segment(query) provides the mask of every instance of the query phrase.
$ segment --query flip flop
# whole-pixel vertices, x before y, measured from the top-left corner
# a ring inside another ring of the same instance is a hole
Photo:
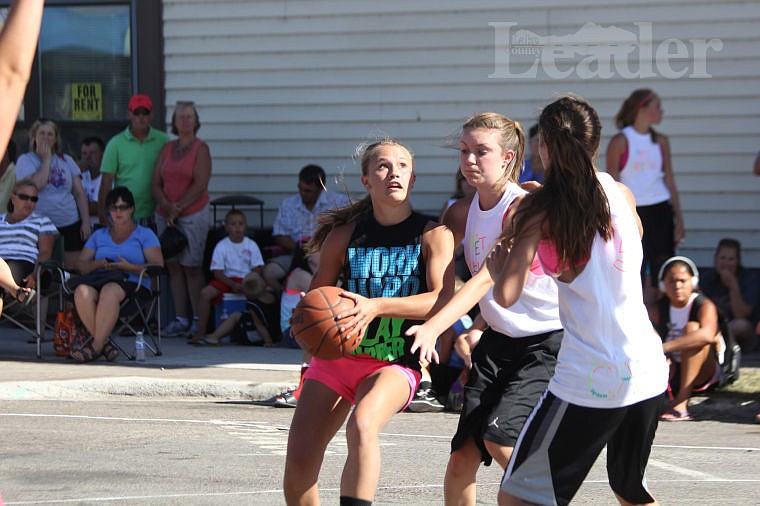
[[[214,342],[215,341],[208,341],[207,339],[203,338],[193,343],[196,346],[216,346],[214,347],[222,346],[222,343],[218,341]]]
[[[682,411],[674,409],[669,409],[659,417],[659,421],[670,422],[689,421],[693,421],[693,419],[687,411]]]
[[[72,350],[69,355],[73,359],[78,362],[82,363],[89,362],[93,361],[99,357],[100,355],[92,346],[91,344],[87,344],[78,349]]]
[[[17,301],[27,307],[33,300],[36,295],[36,290],[23,287],[19,287],[15,293],[15,297]]]
[[[114,362],[118,359],[119,351],[115,346],[108,341],[104,346],[101,354],[105,357],[108,362]]]

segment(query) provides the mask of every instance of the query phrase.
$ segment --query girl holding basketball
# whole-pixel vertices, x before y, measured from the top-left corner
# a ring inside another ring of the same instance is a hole
[[[605,173],[598,173],[593,162],[598,153],[602,127],[596,111],[583,99],[568,94],[545,107],[539,117],[539,152],[546,170],[543,187],[521,201],[514,216],[512,229],[490,254],[487,269],[495,279],[494,299],[507,308],[519,301],[537,256],[543,269],[555,278],[559,289],[560,314],[565,332],[555,371],[547,389],[523,428],[501,485],[499,504],[566,504],[571,501],[605,444],[609,483],[621,504],[657,504],[645,485],[645,471],[660,412],[660,404],[667,385],[668,370],[659,336],[655,333],[643,303],[639,269],[642,261],[641,228],[631,191]]]
[[[365,198],[349,207],[329,212],[312,238],[311,249],[321,251],[319,264],[309,289],[335,285],[341,280],[346,291],[342,294],[355,302],[354,308],[336,317],[347,333],[363,335],[363,340],[352,355],[328,361],[313,357],[306,373],[301,395],[290,428],[284,478],[284,491],[287,504],[319,504],[317,479],[326,447],[348,416],[346,434],[348,453],[341,479],[340,505],[369,505],[374,498],[380,471],[379,432],[396,412],[402,411],[409,403],[420,381],[419,356],[411,353],[411,341],[403,334],[410,326],[429,316],[435,306],[453,291],[453,236],[448,229],[413,211],[410,204],[410,193],[414,185],[413,155],[396,140],[386,139],[367,146],[361,157],[362,183],[369,193]]]
[[[452,440],[450,457],[445,476],[444,491],[446,504],[476,504],[476,473],[482,461],[488,466],[494,460],[505,469],[521,428],[546,387],[553,372],[562,336],[555,282],[538,268],[533,269],[524,294],[514,308],[504,309],[493,300],[493,282],[485,266],[487,255],[502,233],[508,212],[527,193],[516,184],[523,159],[525,136],[520,124],[498,113],[486,112],[473,116],[464,123],[460,139],[460,171],[477,192],[471,199],[462,199],[451,206],[444,216],[444,223],[452,229],[457,243],[465,238],[465,258],[473,276],[443,309],[423,325],[409,330],[416,339],[413,349],[420,346],[424,358],[436,357],[435,348],[437,337],[473,305],[479,303],[481,315],[488,326],[471,355],[472,366],[464,392],[464,402],[457,430]]]

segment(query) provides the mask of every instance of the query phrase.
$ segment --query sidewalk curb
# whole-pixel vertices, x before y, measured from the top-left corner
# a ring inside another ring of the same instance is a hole
[[[214,399],[260,401],[270,398],[296,385],[275,382],[257,383],[247,381],[162,379],[153,377],[127,376],[127,377],[45,381],[16,381],[0,382],[0,400],[76,400],[120,398],[127,397],[176,399]]]

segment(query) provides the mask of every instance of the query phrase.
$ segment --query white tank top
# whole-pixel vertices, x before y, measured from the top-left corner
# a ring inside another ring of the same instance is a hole
[[[541,270],[539,262],[534,261],[526,286],[517,302],[509,308],[504,308],[494,301],[492,287],[479,303],[481,314],[489,325],[495,330],[512,337],[525,337],[561,329],[557,300],[557,287],[555,282]],[[485,260],[493,245],[502,233],[503,219],[511,203],[519,196],[527,193],[511,181],[497,205],[488,210],[481,210],[477,192],[472,200],[468,213],[464,241],[465,259],[470,270],[473,275],[483,268]]]
[[[635,198],[637,206],[647,206],[661,203],[670,199],[670,193],[664,182],[663,159],[660,145],[652,141],[650,133],[642,134],[638,132],[631,126],[627,126],[622,131],[627,140],[627,160],[620,173],[620,181],[631,190]]]
[[[558,282],[560,313],[565,331],[554,375],[548,387],[553,394],[566,401],[581,406],[607,408],[627,406],[663,393],[667,387],[668,368],[662,348],[662,342],[649,320],[643,301],[640,270],[643,255],[637,226],[634,217],[621,190],[607,173],[597,173],[609,203],[614,231],[613,239],[606,243],[598,233],[593,242],[589,259],[582,272],[570,283]]]
[[[684,335],[685,327],[689,320],[689,316],[694,302],[698,295],[698,293],[692,293],[686,305],[681,308],[674,307],[673,304],[669,305],[669,318],[668,333],[666,337],[666,342],[677,339]],[[677,352],[671,352],[670,355],[673,361],[680,363],[680,352],[676,351]]]

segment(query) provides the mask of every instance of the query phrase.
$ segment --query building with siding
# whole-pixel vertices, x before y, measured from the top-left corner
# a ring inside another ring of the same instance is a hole
[[[175,100],[196,100],[204,124],[199,135],[209,142],[213,158],[212,197],[235,193],[251,194],[265,201],[265,223],[272,224],[279,201],[296,191],[296,172],[307,163],[321,164],[329,174],[332,192],[343,186],[360,195],[359,168],[352,156],[357,145],[380,135],[395,136],[415,151],[418,178],[413,200],[416,209],[436,215],[452,190],[458,163],[457,128],[471,113],[494,110],[521,121],[527,130],[541,107],[554,93],[570,91],[589,99],[602,116],[604,132],[599,168],[604,168],[603,153],[615,129],[613,117],[625,97],[635,88],[651,87],[661,96],[666,116],[658,129],[670,137],[674,168],[685,217],[687,237],[679,252],[693,257],[699,265],[711,265],[713,247],[722,236],[733,236],[745,245],[745,264],[760,268],[760,179],[750,172],[760,144],[760,4],[754,1],[626,0],[612,4],[603,0],[423,1],[302,1],[162,0],[166,119],[168,124]]]

